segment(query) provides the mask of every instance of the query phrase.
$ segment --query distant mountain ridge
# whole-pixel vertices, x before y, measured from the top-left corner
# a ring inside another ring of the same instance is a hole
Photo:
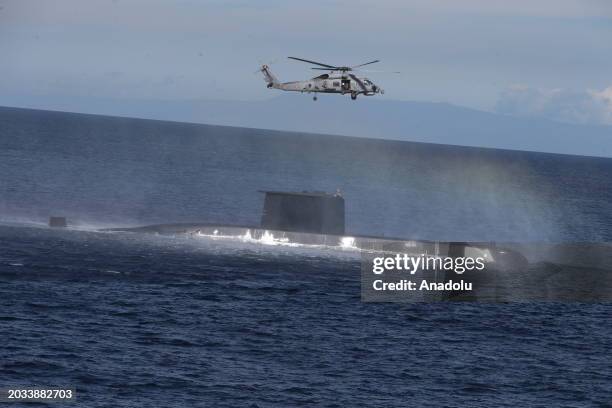
[[[219,101],[197,100],[175,101],[106,99],[76,98],[12,98],[11,106],[20,107],[130,117],[278,130],[353,136],[469,146],[605,157],[612,157],[612,127],[604,126],[568,124],[542,119],[512,117],[441,103],[404,101],[391,101],[369,98],[360,98],[356,101],[336,96],[322,95],[316,103],[308,95],[289,94],[262,101]]]

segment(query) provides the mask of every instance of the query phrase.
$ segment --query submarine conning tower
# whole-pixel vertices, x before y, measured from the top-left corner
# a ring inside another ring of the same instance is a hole
[[[261,221],[261,228],[285,231],[343,235],[345,231],[345,203],[341,193],[311,192],[299,192],[260,191],[265,194],[264,204]]]

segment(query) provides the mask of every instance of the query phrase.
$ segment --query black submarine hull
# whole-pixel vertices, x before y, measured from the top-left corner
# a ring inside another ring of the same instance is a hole
[[[223,225],[208,223],[174,223],[170,224],[157,224],[137,227],[107,228],[102,231],[144,233],[168,235],[185,234],[218,239],[237,239],[250,240],[265,243],[275,243],[279,244],[288,243],[307,245],[324,246],[379,252],[399,252],[412,254],[446,256],[454,257],[467,256],[490,258],[496,253],[498,258],[509,258],[513,253],[522,261],[526,261],[522,255],[508,249],[498,249],[494,243],[463,242],[450,242],[434,241],[350,234],[326,234],[280,230],[269,229],[258,226],[240,225]]]
[[[520,253],[506,248],[498,248],[494,243],[445,242],[344,234],[325,234],[267,229],[259,226],[231,225],[220,225],[204,223],[176,223],[151,225],[138,227],[105,229],[105,231],[167,235],[185,235],[203,239],[220,240],[231,240],[266,245],[283,245],[294,246],[298,245],[358,251],[362,254],[362,265],[366,264],[371,257],[383,254],[406,254],[413,257],[454,258],[463,257],[480,258],[484,260],[485,271],[467,271],[459,276],[452,271],[440,271],[435,274],[435,281],[443,283],[455,280],[459,277],[465,282],[471,283],[473,287],[480,288],[479,291],[452,290],[445,293],[443,297],[448,299],[469,300],[491,296],[491,289],[495,286],[497,275],[526,270],[528,262]]]
[[[342,193],[261,191],[265,194],[260,225],[223,225],[211,223],[180,223],[149,225],[140,227],[107,229],[107,231],[169,235],[183,234],[199,238],[215,240],[231,240],[265,245],[312,246],[360,252],[363,276],[372,277],[372,257],[389,256],[400,254],[414,258],[418,257],[448,259],[470,258],[483,260],[486,269],[465,271],[458,275],[455,270],[435,270],[435,281],[444,283],[456,280],[459,276],[463,281],[493,293],[493,298],[498,291],[496,285],[499,275],[508,276],[527,271],[528,261],[520,252],[507,248],[500,248],[496,244],[487,242],[446,242],[351,234],[345,230],[345,202]],[[474,291],[453,290],[446,293],[446,297],[469,297],[474,295]]]

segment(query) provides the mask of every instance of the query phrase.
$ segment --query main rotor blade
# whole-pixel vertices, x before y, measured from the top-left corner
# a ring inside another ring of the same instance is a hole
[[[379,60],[376,60],[372,61],[358,65],[352,66],[352,68],[355,68],[371,64],[376,63],[381,61]]]
[[[312,70],[322,70],[329,71],[338,70],[338,67],[325,68],[315,67],[311,67]]]
[[[317,65],[324,67],[331,68],[336,68],[336,67],[329,65],[317,62],[299,58],[293,57],[287,57],[290,59],[309,63]]]
[[[363,91],[367,93],[367,89],[364,83],[357,77],[353,74],[349,74],[349,77],[356,81],[360,87],[361,87]]]

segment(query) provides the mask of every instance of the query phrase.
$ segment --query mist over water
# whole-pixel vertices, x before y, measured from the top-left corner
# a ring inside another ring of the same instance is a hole
[[[5,221],[45,222],[50,215],[63,215],[76,224],[95,226],[118,226],[191,221],[248,224],[258,224],[263,200],[258,190],[301,190],[342,191],[347,205],[347,228],[350,233],[441,240],[508,241],[596,241],[612,239],[612,160],[604,159],[447,146],[222,127],[1,108],[0,114],[0,217]]]

